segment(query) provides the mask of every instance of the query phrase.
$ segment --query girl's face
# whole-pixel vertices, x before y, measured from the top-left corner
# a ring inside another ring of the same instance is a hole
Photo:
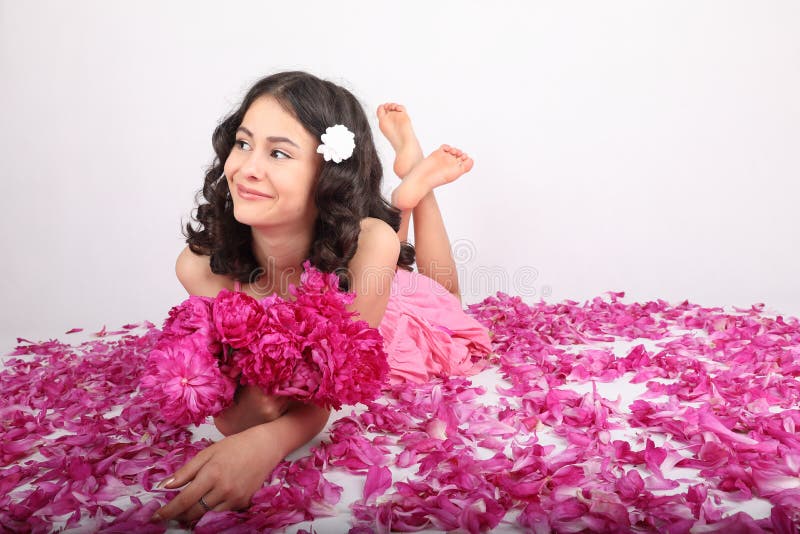
[[[254,101],[248,109],[236,134],[236,141],[224,165],[224,170],[234,205],[234,218],[241,223],[255,227],[298,222],[310,226],[316,220],[317,212],[313,197],[317,179],[323,157],[315,151],[321,142],[308,133],[296,118],[289,113],[271,96],[262,96]],[[245,193],[242,188],[261,194],[256,196]]]

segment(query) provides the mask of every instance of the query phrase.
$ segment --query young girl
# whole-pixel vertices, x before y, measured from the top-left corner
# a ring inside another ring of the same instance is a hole
[[[396,151],[394,170],[404,180],[392,195],[392,206],[381,196],[382,169],[364,110],[348,90],[303,72],[283,72],[261,79],[250,89],[239,108],[216,128],[212,140],[217,157],[206,175],[203,194],[207,202],[197,208],[198,232],[187,225],[187,245],[176,262],[176,275],[190,294],[215,297],[222,288],[242,291],[260,300],[273,293],[290,300],[289,284],[299,285],[303,262],[307,259],[319,270],[338,274],[341,290],[356,292],[350,309],[383,334],[393,381],[423,381],[435,375],[472,374],[477,368],[472,360],[491,351],[488,331],[461,309],[456,268],[443,222],[432,189],[453,180],[472,168],[472,160],[460,150],[444,145],[425,159],[403,106],[385,103],[378,108],[379,127]],[[317,406],[265,396],[256,385],[238,389],[234,404],[214,420],[225,438],[205,448],[161,485],[174,488],[190,483],[168,504],[157,511],[153,518],[193,521],[209,510],[244,509],[281,459],[323,431],[330,412]],[[410,216],[414,218],[415,248],[406,242]],[[419,274],[410,270],[416,258]]]

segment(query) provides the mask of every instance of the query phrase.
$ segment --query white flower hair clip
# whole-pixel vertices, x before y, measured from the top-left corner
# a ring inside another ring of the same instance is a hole
[[[322,144],[318,145],[317,152],[323,154],[324,160],[328,161],[332,160],[337,163],[350,158],[355,148],[354,135],[345,125],[338,124],[326,129],[326,133],[321,135]]]

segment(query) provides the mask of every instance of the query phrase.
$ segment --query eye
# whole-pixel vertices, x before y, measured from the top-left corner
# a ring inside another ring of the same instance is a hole
[[[247,145],[249,148],[249,144],[245,141],[240,139],[237,139],[235,142],[235,146],[240,147],[238,148],[242,149],[244,148],[240,145],[242,144]]]
[[[271,155],[277,159],[290,159],[290,156],[281,150],[275,149],[271,151]]]

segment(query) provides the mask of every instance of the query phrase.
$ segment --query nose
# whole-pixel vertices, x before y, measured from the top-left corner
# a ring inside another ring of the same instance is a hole
[[[268,173],[267,166],[267,158],[254,149],[248,156],[244,162],[240,170],[245,180],[250,181],[260,181],[266,178]]]

